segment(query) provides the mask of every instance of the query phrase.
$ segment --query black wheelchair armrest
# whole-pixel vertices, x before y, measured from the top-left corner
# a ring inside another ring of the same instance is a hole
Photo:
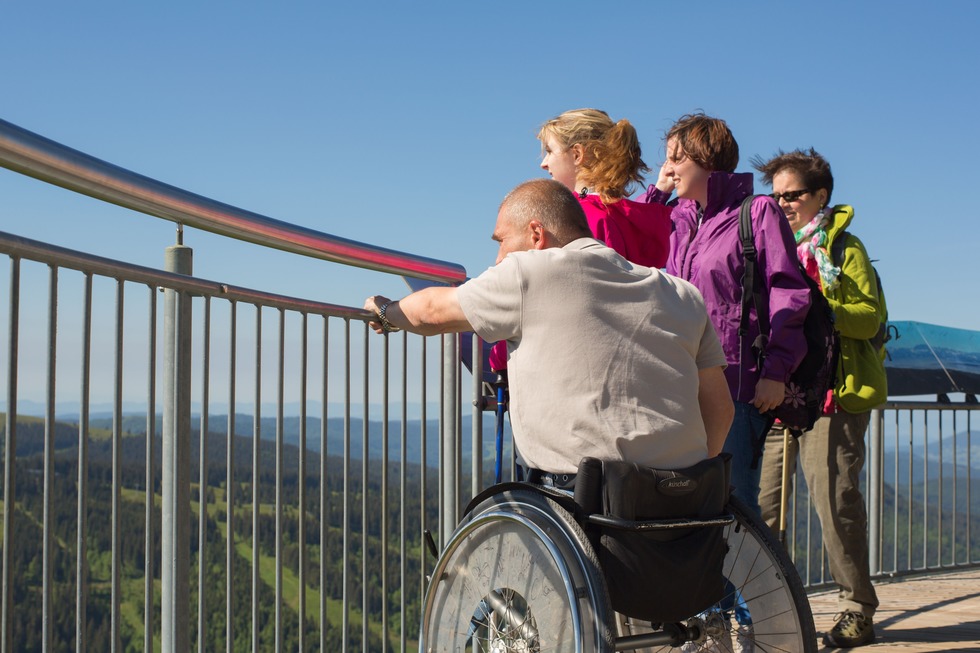
[[[708,527],[718,527],[730,525],[735,521],[735,516],[729,513],[716,518],[704,519],[669,519],[642,521],[629,520],[607,515],[597,514],[591,514],[584,520],[588,523],[607,528],[634,531],[654,531]]]

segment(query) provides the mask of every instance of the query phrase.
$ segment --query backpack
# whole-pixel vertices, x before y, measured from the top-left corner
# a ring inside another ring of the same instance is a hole
[[[888,325],[888,318],[887,305],[880,276],[876,268],[872,264],[880,305],[882,309],[880,326],[876,335],[869,339],[874,348],[880,352],[887,342],[898,336],[896,327]],[[834,265],[840,268],[843,264],[846,239],[849,234],[846,230],[841,230],[836,236],[831,249],[831,259]]]
[[[817,284],[797,260],[800,272],[810,290],[810,305],[803,326],[807,350],[802,360],[787,382],[784,402],[770,413],[796,436],[812,429],[815,422],[821,416],[828,391],[833,389],[837,372],[840,344],[833,311]],[[750,195],[742,203],[740,212],[739,235],[742,244],[745,269],[741,301],[740,337],[748,332],[750,302],[754,301],[761,334],[751,346],[757,358],[760,369],[765,358],[770,329],[768,303],[760,284],[755,281],[756,251],[751,220],[751,204],[755,196]]]

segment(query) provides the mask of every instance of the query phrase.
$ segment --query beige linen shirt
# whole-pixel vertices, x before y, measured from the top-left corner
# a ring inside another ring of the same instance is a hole
[[[574,473],[582,456],[629,461],[652,467],[671,469],[689,466],[707,457],[706,435],[698,401],[699,369],[725,365],[725,357],[701,297],[693,285],[654,269],[634,265],[596,240],[585,237],[560,248],[511,253],[497,265],[459,287],[458,296],[464,314],[478,335],[488,341],[507,340],[511,419],[516,446],[525,465],[554,473]]]

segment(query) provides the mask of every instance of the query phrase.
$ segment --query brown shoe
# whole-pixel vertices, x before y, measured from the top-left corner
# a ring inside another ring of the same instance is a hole
[[[872,619],[859,612],[846,611],[836,616],[836,622],[832,629],[824,635],[823,641],[826,645],[842,648],[850,648],[873,643],[875,636]]]

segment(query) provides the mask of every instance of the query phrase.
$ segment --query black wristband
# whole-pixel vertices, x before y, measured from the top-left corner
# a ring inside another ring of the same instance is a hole
[[[383,304],[378,310],[378,316],[384,332],[387,333],[400,330],[392,325],[391,325],[386,316],[387,309],[394,302],[390,301]]]

